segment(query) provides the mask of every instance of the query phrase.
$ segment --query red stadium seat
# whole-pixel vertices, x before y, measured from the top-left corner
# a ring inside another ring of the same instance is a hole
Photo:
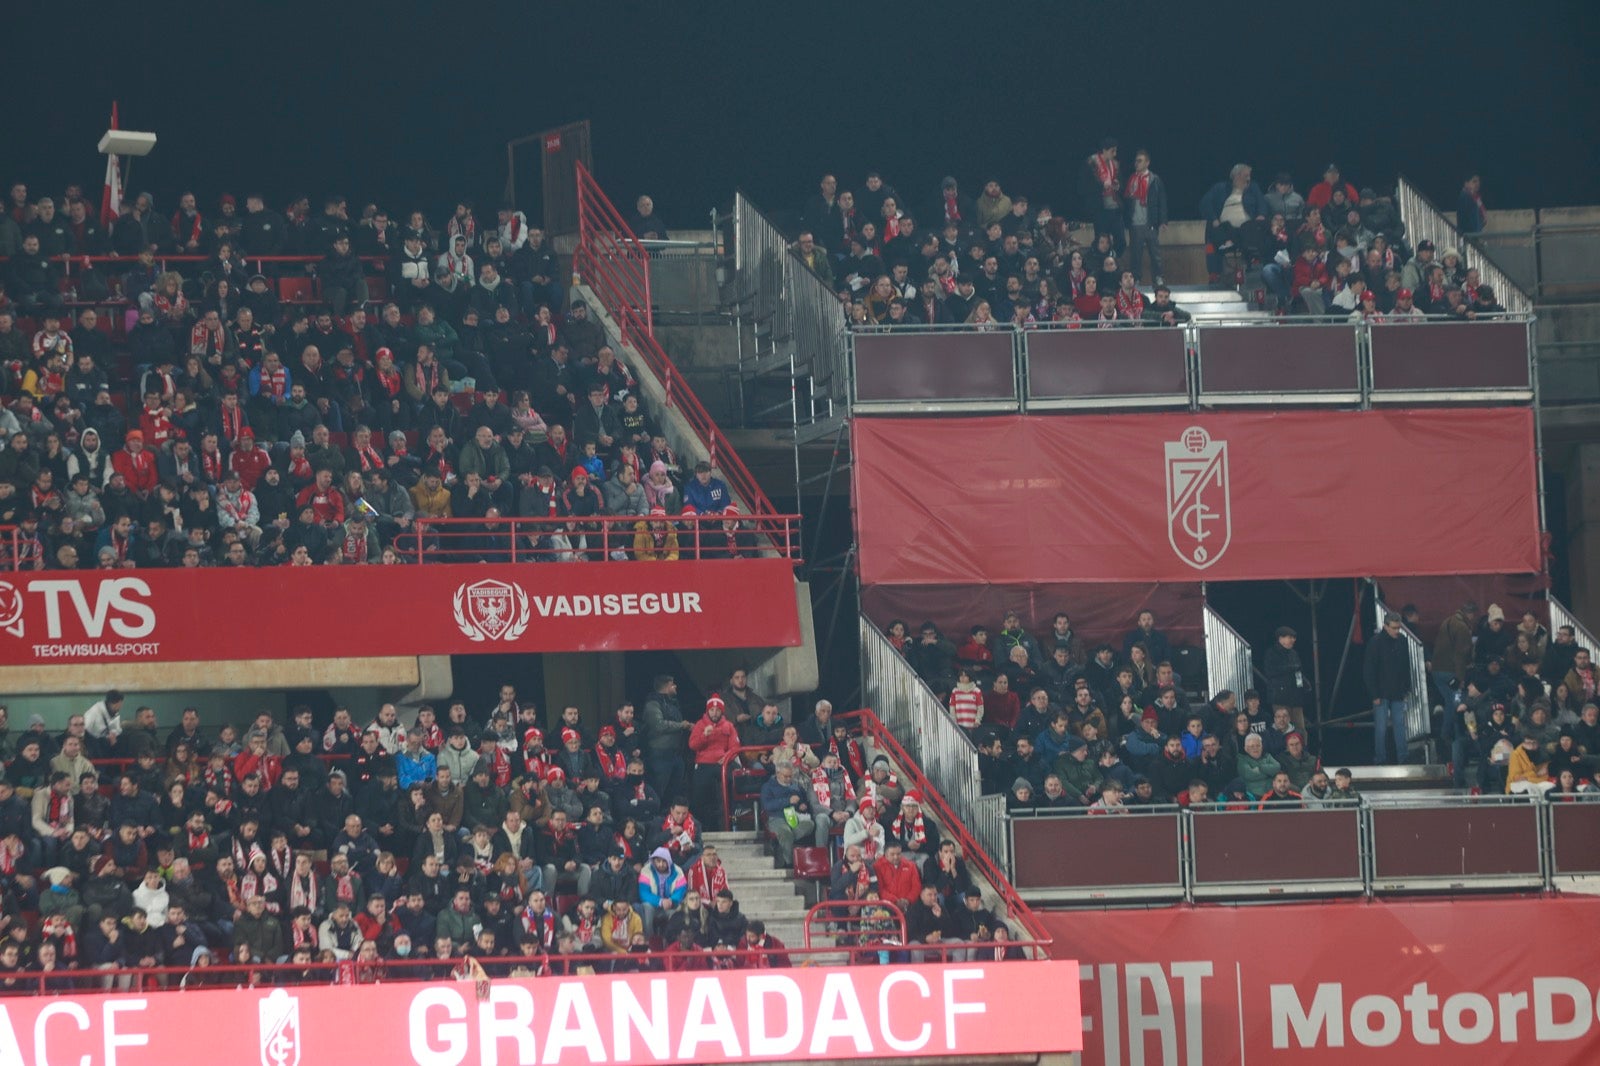
[[[314,302],[315,296],[315,279],[307,277],[283,277],[278,280],[279,295],[282,300],[299,303],[304,302]]]

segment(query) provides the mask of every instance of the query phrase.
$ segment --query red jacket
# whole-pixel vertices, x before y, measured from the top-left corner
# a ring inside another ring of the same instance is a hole
[[[139,495],[146,495],[155,489],[158,482],[156,462],[154,453],[148,450],[143,450],[136,454],[125,448],[114,453],[111,458],[112,467],[115,471],[123,474],[130,490]]]
[[[737,750],[740,744],[737,729],[725,715],[714,724],[707,719],[703,719],[692,727],[689,734],[688,743],[695,756],[695,765],[718,765],[724,756]]]
[[[922,882],[919,870],[915,862],[903,856],[898,866],[891,864],[887,858],[879,858],[874,867],[879,884],[880,899],[897,903],[903,908],[920,897]]]
[[[237,446],[230,454],[228,462],[231,469],[239,473],[242,486],[252,492],[259,480],[271,464],[271,457],[265,449],[258,447],[247,449]],[[263,522],[271,520],[263,517]]]
[[[345,519],[345,503],[339,490],[330,486],[326,492],[321,491],[315,483],[308,486],[299,493],[296,500],[296,507],[302,509],[308,505],[312,507],[317,521],[323,523],[343,523]]]
[[[1324,180],[1311,188],[1306,196],[1307,205],[1319,208],[1324,208],[1330,203],[1333,187],[1330,183]],[[1352,184],[1345,182],[1343,186],[1348,202],[1353,205],[1359,205],[1360,199],[1357,190]],[[1325,224],[1330,220],[1324,219]]]
[[[1328,274],[1325,264],[1319,259],[1315,259],[1308,263],[1303,256],[1294,262],[1292,295],[1297,296],[1303,288],[1312,286],[1326,288],[1328,281]]]

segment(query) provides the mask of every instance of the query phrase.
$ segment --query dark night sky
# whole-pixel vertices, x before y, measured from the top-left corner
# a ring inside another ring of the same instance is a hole
[[[103,42],[80,27],[65,33],[59,9],[8,13],[11,42],[63,41],[57,64],[9,62],[0,77],[7,106],[4,177],[56,192],[70,179],[97,190],[104,166],[93,150],[115,96],[127,127],[158,132],[156,154],[134,165],[132,188],[152,191],[168,213],[180,188],[193,187],[206,209],[220,192],[260,187],[276,207],[292,194],[336,191],[398,211],[419,205],[438,221],[458,194],[491,209],[505,180],[504,141],[582,117],[593,120],[597,174],[619,204],[650,190],[668,223],[696,227],[739,186],[770,211],[796,207],[827,167],[853,187],[871,165],[920,206],[948,171],[970,184],[992,172],[1011,190],[1061,204],[1074,189],[1075,170],[1103,132],[1151,147],[1180,217],[1195,217],[1198,196],[1236,161],[1252,162],[1261,180],[1287,167],[1305,190],[1333,158],[1356,185],[1387,183],[1401,170],[1449,205],[1465,172],[1481,168],[1489,208],[1600,202],[1599,16],[1584,2],[1434,3],[1253,5],[1249,17],[1221,15],[1236,5],[1080,2],[1055,4],[571,4],[307,4],[292,2],[117,16]]]

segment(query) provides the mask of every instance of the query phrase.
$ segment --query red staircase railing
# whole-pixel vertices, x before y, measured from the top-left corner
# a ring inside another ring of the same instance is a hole
[[[686,381],[653,336],[653,320],[650,302],[649,254],[587,169],[577,163],[579,215],[579,245],[574,255],[575,272],[591,289],[620,329],[624,341],[634,347],[641,360],[661,382],[666,394],[666,406],[677,410],[707,448],[710,463],[719,469],[730,488],[745,501],[754,514],[769,515],[778,513]]]

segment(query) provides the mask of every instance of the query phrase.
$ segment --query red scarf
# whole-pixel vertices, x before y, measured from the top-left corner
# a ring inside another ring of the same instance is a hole
[[[347,874],[341,877],[334,877],[334,896],[337,900],[354,905],[356,898],[354,874]]]
[[[209,833],[205,831],[195,832],[190,830],[186,832],[188,851],[191,854],[199,850],[209,847],[211,838]]]
[[[1114,196],[1117,192],[1119,164],[1115,161],[1108,161],[1103,153],[1096,153],[1091,159],[1099,182],[1104,193]]]
[[[1143,206],[1148,205],[1149,171],[1141,172],[1135,171],[1128,179],[1125,189],[1125,195],[1127,199],[1132,200]]]
[[[220,452],[214,452],[202,451],[200,457],[203,471],[208,481],[214,484],[222,482],[224,469],[222,456]]]
[[[304,480],[308,481],[312,478],[313,473],[309,459],[303,455],[297,458],[290,457],[288,471],[292,479]]]
[[[1116,300],[1116,304],[1119,314],[1131,320],[1137,320],[1141,317],[1145,304],[1142,294],[1136,289],[1129,293],[1124,290],[1119,289]]]
[[[399,372],[393,369],[386,371],[379,368],[376,372],[378,383],[391,399],[399,396],[402,388],[402,381]]]
[[[437,362],[425,364],[418,362],[415,366],[416,379],[424,396],[431,396],[433,390],[440,380],[440,368]]]
[[[956,194],[952,191],[944,195],[944,222],[960,222],[962,219]]]
[[[720,864],[713,870],[709,870],[703,862],[695,862],[688,872],[689,890],[698,891],[703,899],[714,899],[718,893],[728,887],[726,868]]]
[[[1088,275],[1084,270],[1068,271],[1067,277],[1069,298],[1075,299],[1086,294],[1086,282]]]
[[[281,365],[276,370],[268,372],[262,367],[259,377],[262,386],[269,393],[272,398],[281,400],[285,396],[287,389],[287,374]]]
[[[891,828],[892,835],[906,844],[913,850],[919,849],[926,841],[926,829],[924,819],[919,809],[918,813],[907,827],[903,808],[893,822]]]
[[[347,562],[354,564],[361,564],[367,561],[369,553],[369,542],[366,533],[348,532],[345,537],[342,547],[342,555]]]
[[[535,914],[530,908],[523,913],[523,925],[525,930],[533,935],[543,949],[547,950],[554,944],[555,936],[555,917],[553,913],[548,911],[541,914]]]
[[[631,861],[637,856],[633,840],[624,836],[620,831],[614,835],[614,846],[622,849],[626,858]],[[642,784],[635,789],[636,798],[644,799],[644,786]]]
[[[73,800],[72,796],[64,796],[50,788],[50,796],[48,805],[47,824],[56,827],[61,825],[62,821],[71,814]]]
[[[604,744],[597,744],[594,751],[604,778],[619,780],[626,778],[626,756],[622,751],[614,747],[608,749]]]
[[[202,216],[197,212],[187,217],[181,209],[172,218],[172,229],[175,237],[180,244],[186,245],[188,241],[200,242],[203,238],[202,228],[203,224]]]
[[[225,334],[223,330],[210,331],[202,321],[191,328],[190,353],[205,359],[212,355],[220,355],[224,347]]]
[[[593,942],[597,925],[595,920],[591,918],[580,916],[577,923],[577,938],[580,948]]]
[[[294,877],[291,884],[289,901],[291,908],[304,907],[314,912],[319,911],[319,887],[317,875],[313,871],[304,877]]]
[[[826,770],[820,765],[811,770],[812,789],[820,809],[829,809],[832,805],[832,783]],[[841,777],[843,781],[843,795],[847,802],[854,802],[856,798],[854,788],[849,776],[841,771]]]
[[[686,813],[683,822],[680,826],[673,823],[670,814],[665,818],[662,824],[662,830],[669,836],[663,845],[676,854],[681,852],[682,845],[677,838],[680,833],[685,833],[692,838],[698,835],[695,821],[692,813]]]
[[[231,444],[236,443],[243,426],[243,409],[237,406],[231,409],[224,404],[220,412],[222,429],[224,438]]]
[[[379,452],[369,444],[366,448],[356,449],[356,456],[363,472],[384,468],[385,464],[383,458]]]

